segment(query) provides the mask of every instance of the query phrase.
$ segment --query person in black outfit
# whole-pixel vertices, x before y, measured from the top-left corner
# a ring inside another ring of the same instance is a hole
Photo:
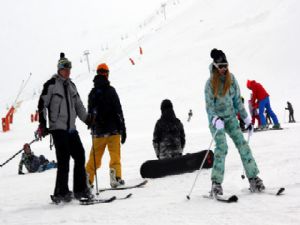
[[[166,99],[161,102],[161,110],[162,114],[160,119],[156,123],[153,136],[153,145],[156,155],[158,159],[172,158],[176,157],[181,156],[185,145],[185,134],[183,125],[179,119],[177,118],[173,109],[172,101]]]
[[[294,118],[294,112],[293,107],[291,103],[287,101],[287,108],[284,109],[289,111],[289,123],[293,123],[296,122]]]
[[[187,123],[188,122],[190,122],[191,118],[193,115],[192,109],[190,109],[188,115]]]
[[[38,103],[39,119],[39,126],[37,131],[39,138],[45,137],[49,132],[52,134],[56,151],[57,163],[57,172],[55,188],[53,196],[57,199],[67,202],[71,201],[72,197],[72,193],[69,189],[68,185],[69,169],[69,163],[71,156],[74,160],[74,168],[73,187],[74,197],[78,199],[82,197],[89,198],[93,197],[87,185],[85,166],[85,152],[75,125],[75,121],[77,117],[88,125],[90,120],[90,119],[77,91],[75,84],[70,80],[71,62],[65,57],[64,53],[61,53],[58,63],[58,72],[49,80],[45,83]],[[48,120],[49,128],[46,127],[47,115],[48,111]]]

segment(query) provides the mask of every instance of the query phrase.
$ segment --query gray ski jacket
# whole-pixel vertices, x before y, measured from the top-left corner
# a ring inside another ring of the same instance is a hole
[[[45,83],[39,101],[38,105],[39,115],[39,122],[46,127],[47,115],[49,120],[48,119],[49,130],[76,130],[75,121],[77,116],[85,123],[87,119],[87,112],[84,106],[78,93],[75,85],[70,79],[66,79],[56,73],[52,78]]]

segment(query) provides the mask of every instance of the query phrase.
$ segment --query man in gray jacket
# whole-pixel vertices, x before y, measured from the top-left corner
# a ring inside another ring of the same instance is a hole
[[[45,83],[38,103],[39,119],[38,137],[45,137],[48,133],[52,134],[56,151],[57,163],[57,170],[56,183],[53,197],[59,201],[71,201],[72,193],[68,188],[69,166],[70,157],[74,158],[74,170],[73,187],[74,197],[78,199],[82,197],[91,198],[92,196],[87,186],[85,166],[85,152],[79,136],[75,126],[75,120],[78,115],[80,120],[88,124],[89,117],[77,91],[75,84],[70,80],[71,62],[65,57],[64,53],[61,53],[58,63],[58,72],[49,80]],[[47,118],[49,127],[47,128],[46,124]]]

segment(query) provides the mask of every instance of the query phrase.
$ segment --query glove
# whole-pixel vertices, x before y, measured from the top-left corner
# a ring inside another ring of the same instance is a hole
[[[252,123],[251,118],[248,116],[244,121],[246,130],[248,130],[248,133],[251,137],[254,131],[254,127]]]
[[[124,144],[126,140],[127,137],[126,132],[124,129],[122,132],[121,130],[121,144]]]
[[[41,124],[40,124],[36,132],[37,137],[41,140],[41,139],[49,134],[49,132],[45,125]]]
[[[20,175],[24,175],[26,174],[21,171],[19,171],[18,174]]]
[[[89,129],[95,125],[95,118],[96,120],[95,115],[89,114],[88,115],[85,121],[84,121],[87,126],[88,126],[88,130]]]
[[[218,130],[224,129],[224,123],[223,119],[217,116],[214,116],[212,120],[212,123],[214,127]]]

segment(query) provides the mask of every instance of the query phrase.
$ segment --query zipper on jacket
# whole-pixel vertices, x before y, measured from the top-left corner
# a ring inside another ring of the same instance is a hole
[[[67,121],[67,131],[69,131],[70,127],[70,109],[69,100],[68,95],[69,97],[68,93],[68,89],[67,91],[68,84],[66,80],[63,84],[64,88],[65,95],[67,107],[67,112],[68,116]]]

